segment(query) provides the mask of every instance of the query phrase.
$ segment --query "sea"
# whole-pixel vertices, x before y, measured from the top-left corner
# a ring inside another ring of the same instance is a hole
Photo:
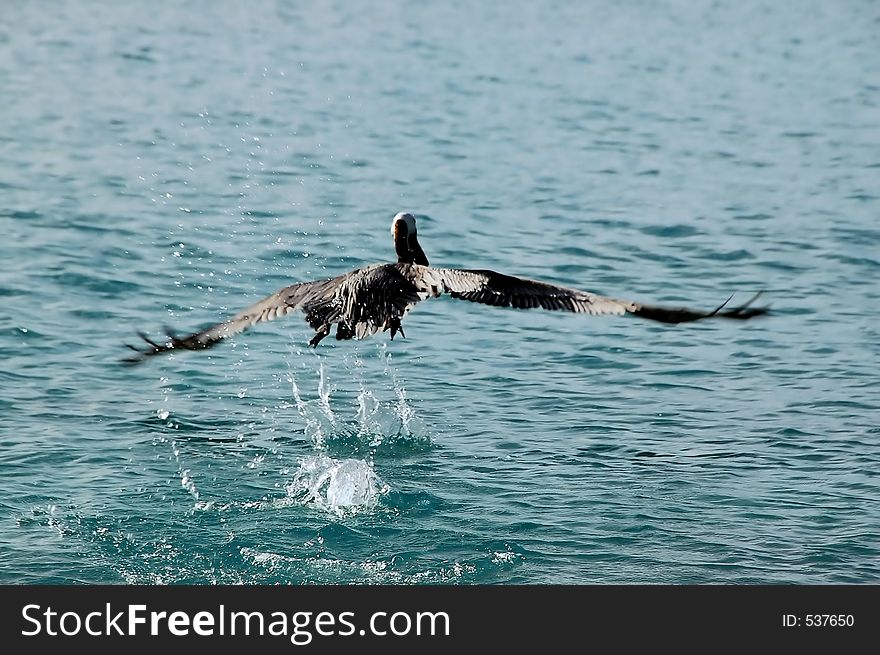
[[[880,4],[866,0],[633,0],[473,2],[102,2],[6,0],[0,22],[0,582],[15,584],[828,584],[880,582]],[[371,263],[395,261],[390,219],[401,210],[416,215],[421,243],[434,266],[486,269],[639,302],[704,309],[746,301],[758,291],[772,314],[749,321],[708,321],[670,326],[626,316],[592,316],[485,306],[445,297],[420,303],[404,320],[405,335],[307,345],[313,333],[299,314],[254,328],[208,351],[167,353],[131,367],[122,363],[141,331],[156,342],[216,323],[286,285],[334,276]]]

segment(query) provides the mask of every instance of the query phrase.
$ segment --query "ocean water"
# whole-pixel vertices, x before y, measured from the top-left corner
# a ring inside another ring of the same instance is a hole
[[[0,422],[0,583],[877,583],[880,576],[880,10],[875,2],[614,2],[380,2],[4,3],[0,27]],[[403,323],[408,336],[306,346],[311,332],[300,316],[262,326],[212,350],[154,358],[137,368],[119,365],[138,328],[159,339],[166,324],[185,332],[216,321],[283,286],[393,259],[390,218],[403,209],[418,215],[421,242],[433,264],[492,269],[639,301],[708,307],[764,289],[774,315],[745,323],[714,322],[668,327],[625,317],[597,318],[476,306],[446,298],[422,303]]]

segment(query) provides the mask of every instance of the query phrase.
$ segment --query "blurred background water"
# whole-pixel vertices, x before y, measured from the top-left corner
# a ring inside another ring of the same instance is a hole
[[[876,2],[464,2],[34,3],[11,0],[0,15],[0,502],[0,581],[18,583],[831,583],[880,581],[880,373],[880,195],[880,11]],[[305,346],[312,333],[299,316],[263,326],[209,352],[157,358],[135,369],[118,365],[135,330],[196,329],[286,285],[393,258],[389,219],[403,209],[418,215],[421,240],[433,264],[494,269],[636,300],[711,307],[729,296],[764,289],[777,314],[763,321],[665,327],[625,318],[592,318],[490,308],[444,299],[422,304],[406,320],[406,337]]]

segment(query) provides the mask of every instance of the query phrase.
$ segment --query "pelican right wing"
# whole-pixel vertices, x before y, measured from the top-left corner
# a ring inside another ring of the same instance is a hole
[[[512,307],[520,309],[541,308],[548,310],[597,315],[621,315],[629,313],[642,318],[670,324],[689,322],[710,318],[723,318],[743,320],[767,314],[769,310],[765,307],[755,308],[749,307],[760,294],[755,296],[742,306],[724,310],[729,300],[713,310],[708,311],[645,305],[636,302],[611,298],[596,294],[528,279],[511,276],[487,270],[449,269],[418,267],[419,273],[415,278],[426,297],[436,297],[447,292],[451,297],[493,306]]]

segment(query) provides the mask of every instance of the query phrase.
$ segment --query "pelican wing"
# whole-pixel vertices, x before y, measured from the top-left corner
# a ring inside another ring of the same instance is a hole
[[[754,308],[750,307],[760,293],[741,306],[725,309],[730,299],[715,309],[707,311],[646,305],[631,301],[611,298],[593,293],[563,287],[538,281],[506,275],[488,270],[447,269],[419,267],[420,271],[414,277],[425,297],[435,297],[447,293],[454,298],[490,305],[523,309],[537,308],[595,315],[621,315],[629,313],[639,317],[670,324],[689,322],[710,318],[747,319],[766,314],[770,311],[765,307]]]
[[[138,333],[148,346],[144,349],[125,344],[137,353],[123,360],[127,363],[137,363],[148,357],[176,349],[197,350],[209,348],[221,341],[264,321],[270,321],[301,309],[309,323],[315,329],[333,322],[340,309],[336,298],[338,289],[348,274],[333,278],[296,284],[281,289],[238,313],[229,319],[187,336],[178,336],[169,330],[164,341],[160,343],[153,341],[142,332]]]

